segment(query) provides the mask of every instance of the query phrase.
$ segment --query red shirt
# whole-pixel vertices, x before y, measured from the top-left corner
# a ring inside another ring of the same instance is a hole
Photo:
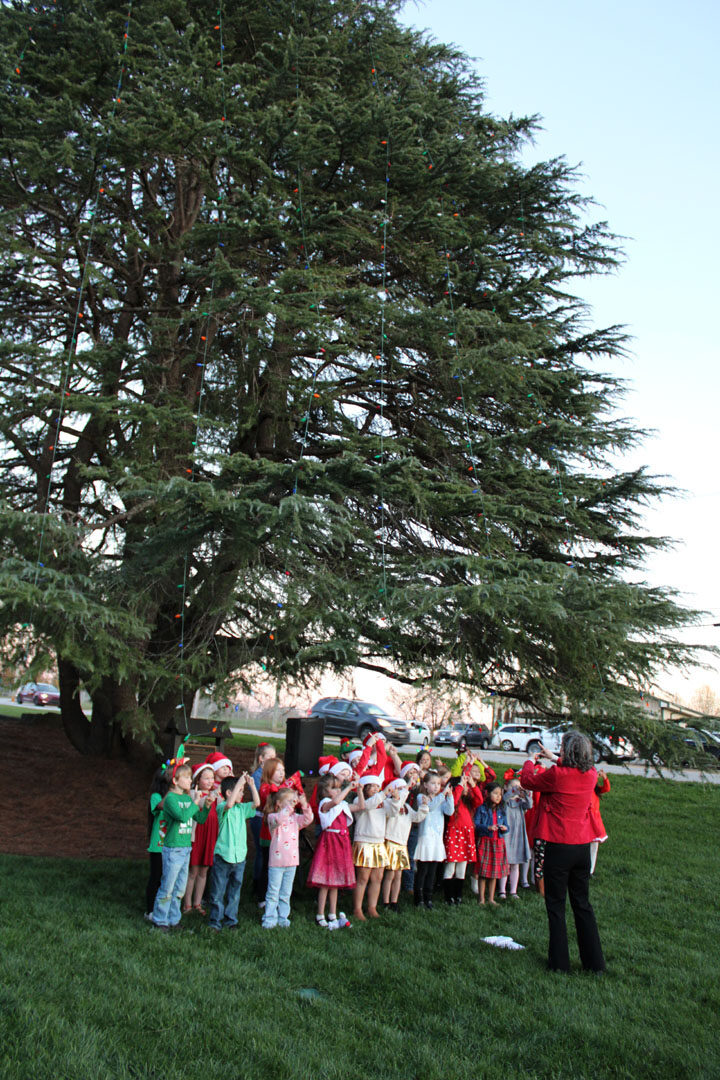
[[[584,773],[575,768],[558,765],[537,773],[533,761],[526,761],[521,772],[520,783],[525,790],[539,791],[543,795],[537,806],[537,815],[533,831],[535,838],[555,843],[568,844],[583,844],[591,842],[595,837],[590,811],[593,792],[598,781],[597,771],[593,768]]]

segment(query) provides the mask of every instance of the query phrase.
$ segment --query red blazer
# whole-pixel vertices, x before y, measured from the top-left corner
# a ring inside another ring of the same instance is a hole
[[[534,838],[562,844],[583,844],[591,842],[595,837],[590,811],[593,792],[598,781],[597,771],[593,768],[584,773],[575,768],[558,765],[537,773],[533,761],[526,761],[521,772],[520,783],[527,790],[538,791],[543,794],[537,806],[537,817],[533,828]]]

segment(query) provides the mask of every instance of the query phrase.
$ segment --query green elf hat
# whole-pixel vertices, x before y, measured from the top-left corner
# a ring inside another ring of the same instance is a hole
[[[346,737],[340,739],[340,751],[342,755],[346,755],[356,750],[362,750],[362,744],[359,742]]]

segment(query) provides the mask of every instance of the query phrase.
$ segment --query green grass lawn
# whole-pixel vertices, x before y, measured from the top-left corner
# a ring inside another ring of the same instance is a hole
[[[715,853],[720,788],[618,776],[601,806],[611,839],[601,850],[592,893],[608,965],[608,977],[550,975],[545,971],[546,927],[543,904],[533,892],[495,912],[471,905],[418,913],[406,905],[401,914],[332,934],[314,927],[311,895],[300,889],[291,930],[262,931],[247,888],[239,932],[214,935],[194,920],[190,930],[164,935],[150,929],[141,917],[146,868],[142,863],[70,861],[3,856],[0,860],[0,1075],[3,1080],[113,1080],[127,1077],[334,1080],[461,1080],[488,1076],[567,1079],[605,1077],[720,1077],[718,962],[720,869]],[[527,947],[521,953],[495,949],[480,940],[490,933],[508,933]],[[307,988],[320,996],[302,997]]]

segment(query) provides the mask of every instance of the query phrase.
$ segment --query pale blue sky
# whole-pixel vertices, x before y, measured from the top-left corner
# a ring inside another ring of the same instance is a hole
[[[631,382],[623,410],[656,433],[629,464],[646,463],[654,472],[666,474],[689,493],[685,500],[666,500],[647,515],[648,529],[682,541],[676,552],[654,557],[648,566],[648,581],[678,587],[691,605],[710,610],[712,619],[720,622],[720,575],[717,564],[720,482],[716,462],[720,376],[716,327],[720,217],[717,203],[720,150],[718,135],[720,4],[691,0],[682,6],[662,0],[606,0],[602,4],[572,0],[513,0],[493,5],[476,0],[431,0],[406,5],[403,20],[463,49],[474,59],[486,84],[487,106],[495,114],[541,114],[543,129],[527,160],[561,155],[583,167],[582,190],[602,204],[596,213],[626,238],[627,262],[617,275],[584,284],[583,295],[592,303],[597,324],[626,323],[633,336],[632,358],[613,369]],[[694,687],[708,681],[720,692],[720,665],[712,673],[693,672],[686,680],[671,672],[664,681],[668,688],[689,695]],[[695,630],[687,639],[720,645],[720,629]]]

